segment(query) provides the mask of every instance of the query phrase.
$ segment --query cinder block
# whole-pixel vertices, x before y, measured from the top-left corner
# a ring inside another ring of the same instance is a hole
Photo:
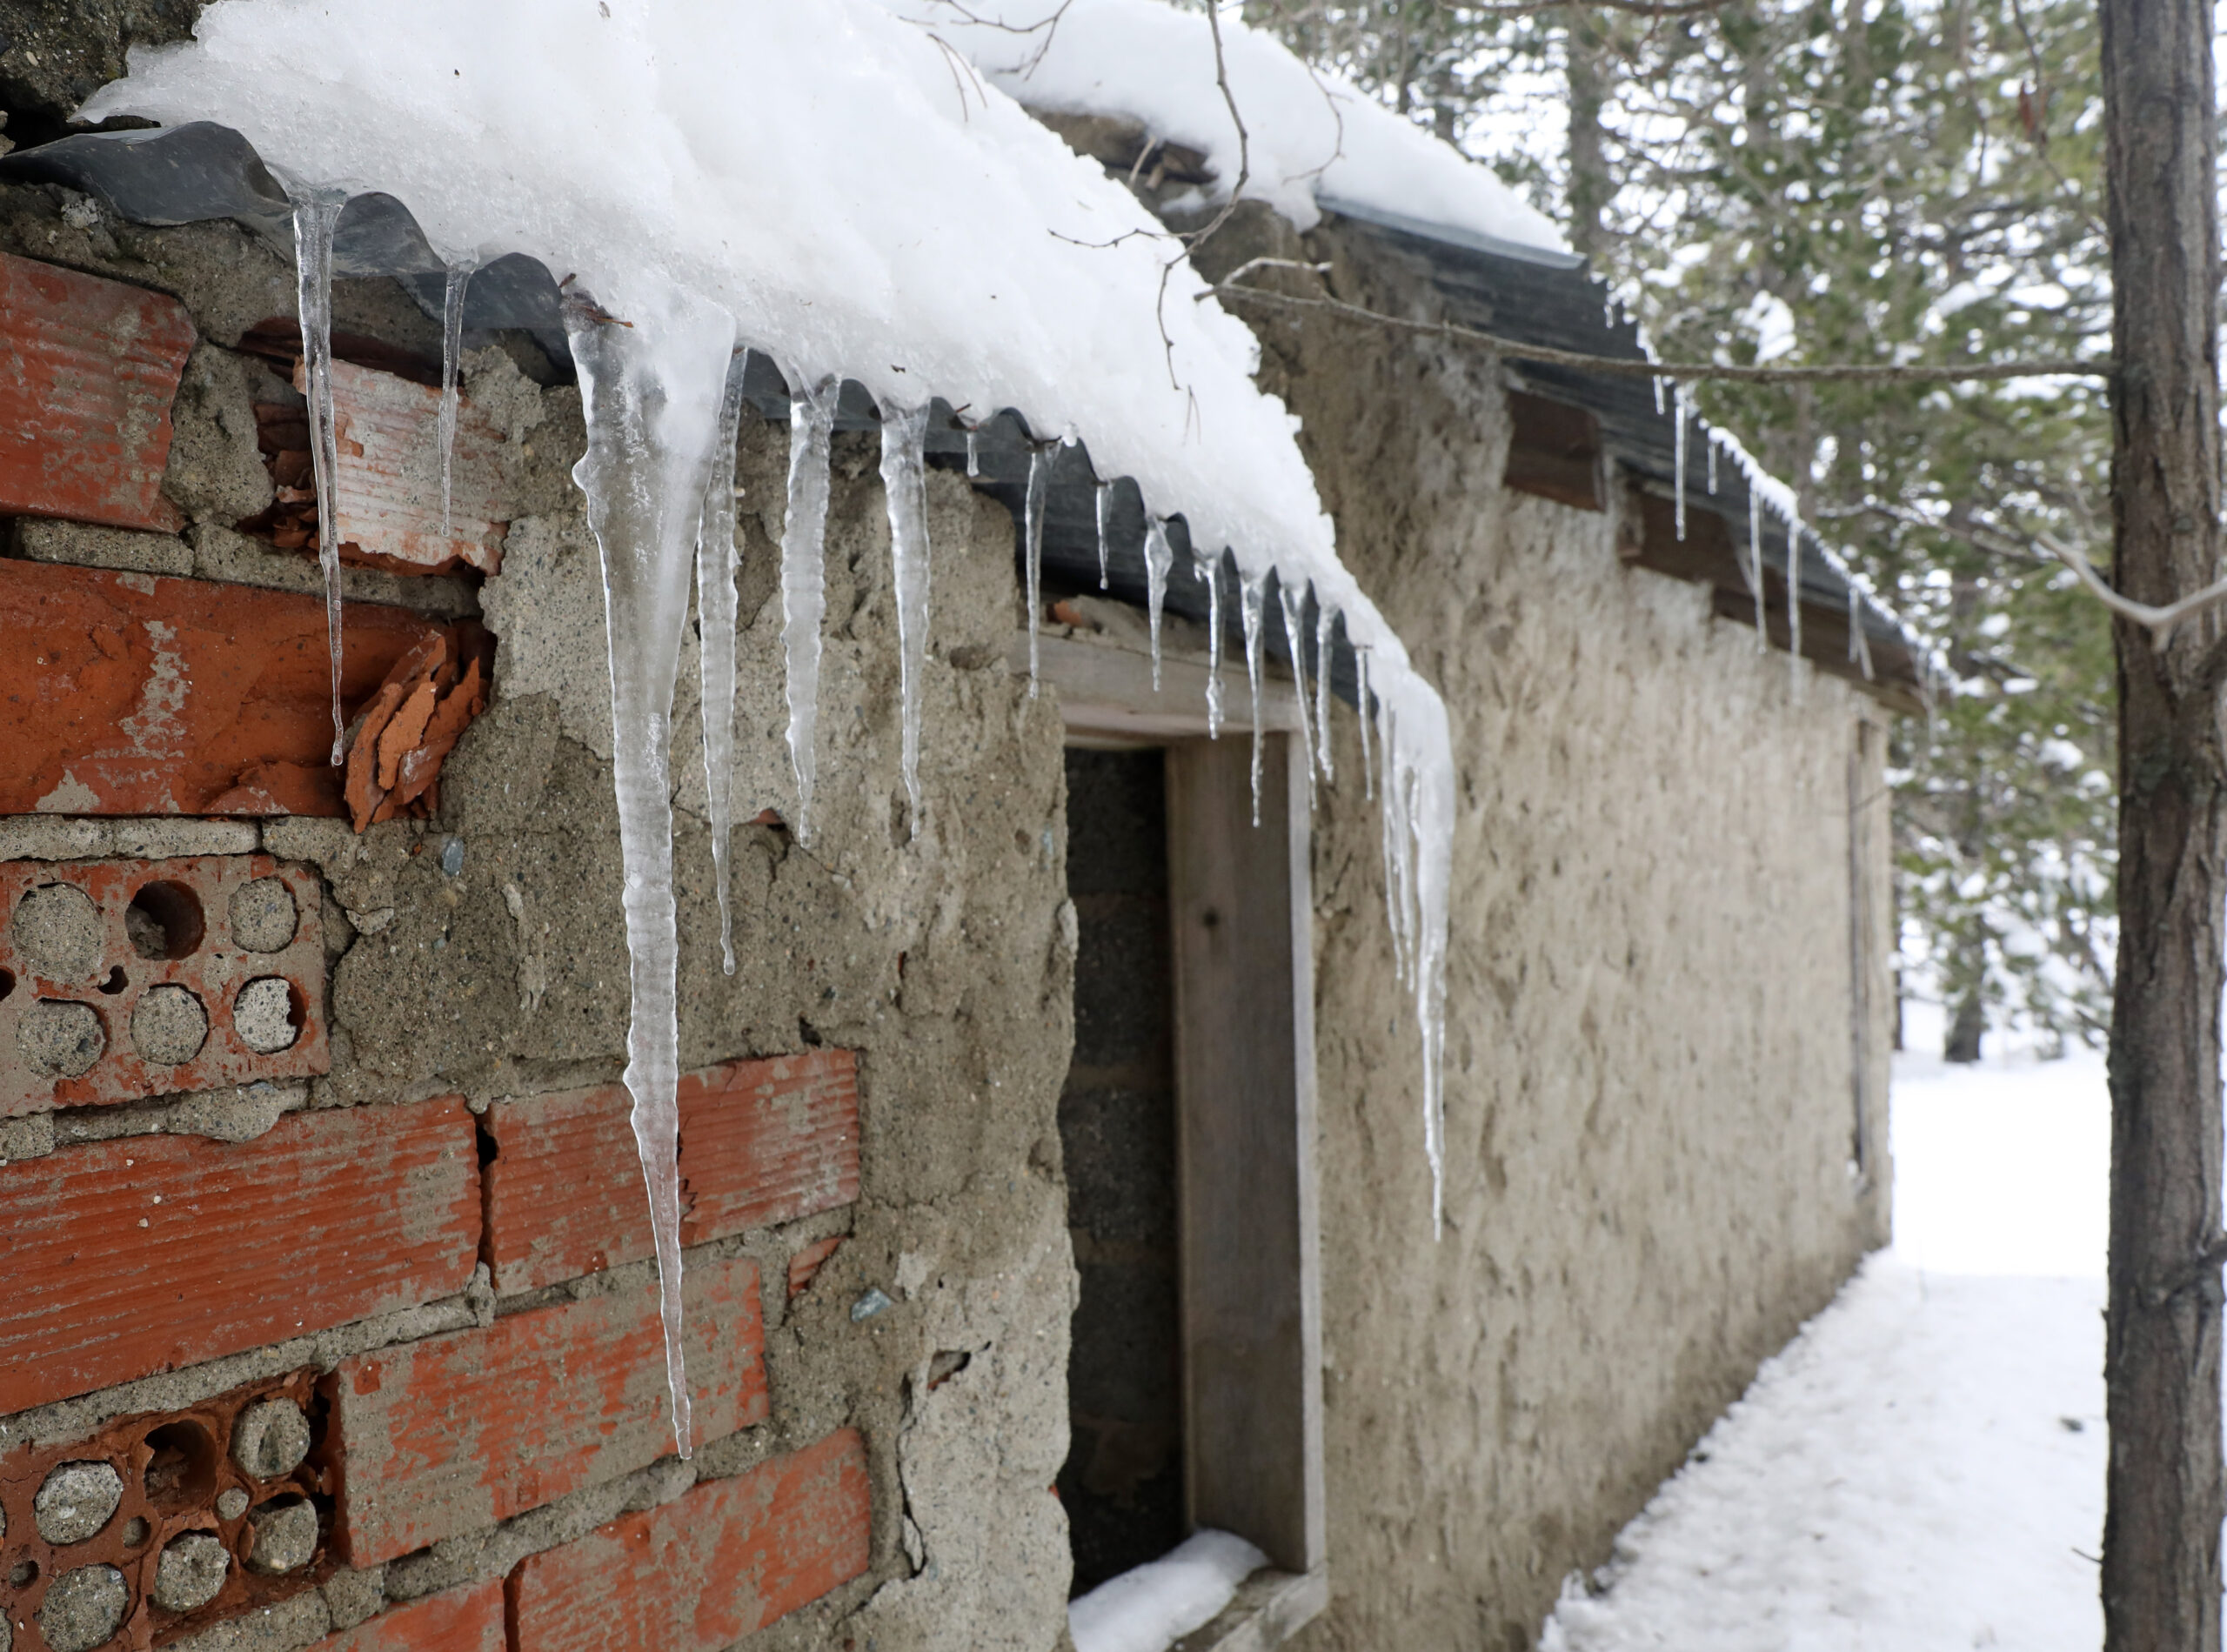
[[[673,1502],[616,1521],[585,1537],[525,1559],[508,1580],[514,1652],[710,1652],[763,1628],[866,1571],[870,1561],[871,1498],[863,1441],[846,1428],[792,1455],[773,1459],[736,1478],[702,1484]]]
[[[481,1195],[472,1119],[458,1097],[403,1106],[290,1114],[254,1141],[225,1144],[192,1137],[143,1136],[76,1147],[0,1167],[0,1234],[5,1234],[5,1292],[0,1292],[0,1415],[460,1292],[476,1263]]]
[[[0,1115],[317,1075],[328,1070],[320,881],[313,870],[253,854],[163,859],[0,863]],[[241,823],[182,822],[189,827],[241,829]]]
[[[196,334],[184,305],[162,294],[17,257],[0,254],[0,515],[58,517],[120,527],[174,532],[184,520],[159,491],[171,440],[171,408]]]
[[[352,1629],[315,1643],[318,1652],[505,1652],[505,1642],[502,1579],[489,1579],[479,1583],[438,1594],[381,1613]]]
[[[645,1466],[672,1450],[661,1328],[653,1285],[507,1315],[489,1327],[461,1331],[345,1360],[326,1383],[340,1446],[339,1533],[350,1564],[369,1566]],[[692,1267],[685,1273],[686,1353],[696,1435],[708,1441],[764,1420],[767,1411],[758,1267],[746,1259]]]
[[[0,1513],[5,1527],[4,1582],[0,1582],[0,1607],[18,1627],[13,1652],[40,1652],[37,1627],[48,1591],[62,1575],[90,1566],[115,1568],[125,1587],[122,1646],[140,1649],[217,1622],[257,1615],[318,1583],[332,1570],[323,1556],[314,1501],[325,1489],[324,1469],[310,1450],[313,1430],[305,1411],[312,1402],[316,1374],[306,1368],[173,1410],[135,1414],[110,1420],[89,1437],[0,1450]],[[277,1573],[244,1563],[255,1550],[257,1528],[279,1509],[298,1522],[307,1510],[309,1544],[299,1562]],[[244,1461],[238,1445],[243,1421],[276,1415],[293,1420],[293,1449]],[[42,1504],[72,1481],[102,1488],[108,1495],[75,1501],[73,1523],[41,1518]],[[164,1557],[180,1548],[199,1563],[164,1588]]]
[[[332,739],[327,627],[323,602],[315,597],[197,580],[0,559],[0,814],[343,814],[340,772],[329,765]],[[351,717],[403,656],[437,634],[431,621],[395,608],[350,604],[343,613],[343,707]]]
[[[692,1245],[849,1203],[858,1197],[859,1169],[855,1056],[831,1048],[769,1060],[732,1062],[681,1079],[679,1094],[684,1244]],[[498,1292],[510,1294],[651,1256],[652,1241],[629,1119],[632,1101],[622,1085],[498,1101],[489,1107],[485,1126],[498,1151],[487,1169],[489,1252]]]

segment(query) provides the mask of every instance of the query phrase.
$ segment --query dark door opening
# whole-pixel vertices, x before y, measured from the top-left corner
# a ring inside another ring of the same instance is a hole
[[[1072,1241],[1081,1282],[1068,1369],[1072,1447],[1057,1486],[1071,1525],[1074,1595],[1165,1554],[1186,1538],[1173,976],[1164,752],[1070,749],[1067,754],[1068,887],[1080,926],[1074,991],[1074,1052],[1059,1107]]]

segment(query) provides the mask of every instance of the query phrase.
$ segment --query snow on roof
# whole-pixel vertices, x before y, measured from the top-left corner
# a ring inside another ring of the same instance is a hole
[[[1267,203],[1301,230],[1314,227],[1321,209],[1343,210],[1510,252],[1568,253],[1560,229],[1491,171],[1333,73],[1310,68],[1280,42],[1232,17],[1221,19],[1229,89],[1246,124],[1250,165],[1244,196]],[[1025,105],[1049,112],[1129,116],[1154,137],[1201,150],[1217,176],[1208,199],[1223,198],[1240,174],[1240,144],[1230,109],[1216,78],[1208,18],[1156,0],[884,0],[960,50],[983,76]]]
[[[225,124],[304,192],[398,197],[445,259],[465,265],[525,252],[627,324],[628,384],[611,407],[633,407],[657,429],[697,431],[707,458],[730,348],[747,343],[785,364],[798,387],[848,376],[882,400],[917,407],[936,395],[980,417],[1012,406],[1038,434],[1081,433],[1103,473],[1134,477],[1151,512],[1185,514],[1194,547],[1228,545],[1254,599],[1272,570],[1287,592],[1308,586],[1364,655],[1383,733],[1388,904],[1424,1041],[1426,1140],[1438,1180],[1440,1053],[1454,799],[1446,707],[1345,567],[1285,406],[1254,385],[1255,338],[1218,304],[1165,228],[1127,191],[963,65],[937,31],[862,0],[391,0],[374,7],[313,0],[217,0],[201,13],[192,42],[131,50],[129,77],[98,91],[80,113]],[[1305,168],[1351,167],[1355,188],[1394,189],[1409,154],[1357,103],[1346,149],[1304,135],[1321,94],[1279,47],[1233,30],[1245,57],[1240,84],[1278,138],[1256,168],[1267,188],[1306,190]],[[1413,205],[1466,211],[1519,234],[1540,234],[1541,220],[1418,133]],[[1212,46],[1173,12],[1105,10],[1105,25],[1165,23],[1156,74],[1195,101]],[[1134,39],[1119,58],[1140,81],[1147,64]],[[661,557],[685,543],[668,520]]]

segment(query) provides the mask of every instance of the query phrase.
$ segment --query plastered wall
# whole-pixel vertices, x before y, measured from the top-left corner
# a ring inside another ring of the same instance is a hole
[[[1858,719],[1882,715],[1849,686],[1757,650],[1752,632],[1709,618],[1705,589],[1618,565],[1614,518],[1497,490],[1507,438],[1496,367],[1481,355],[1341,325],[1261,322],[1267,383],[1289,397],[1345,558],[1449,705],[1459,777],[1448,996],[1446,1227],[1433,1239],[1413,1017],[1386,943],[1376,814],[1361,805],[1353,719],[1334,712],[1339,779],[1314,827],[1327,1441],[1333,1606],[1301,1638],[1309,1649],[1528,1649],[1567,1575],[1605,1561],[1610,1540],[1768,1356],[1886,1234],[1884,976],[1876,975],[1865,1042],[1874,1100],[1863,1174],[1856,1174],[1849,806]],[[1430,313],[1419,281],[1334,227],[1307,239],[1305,257],[1337,260],[1338,291],[1401,314]],[[1866,822],[1874,892],[1885,888],[1886,848],[1876,805]],[[1256,224],[1260,245],[1215,255],[1301,250]],[[1883,913],[1872,911],[1871,959],[1883,956]],[[1860,789],[1879,795],[1876,755]]]

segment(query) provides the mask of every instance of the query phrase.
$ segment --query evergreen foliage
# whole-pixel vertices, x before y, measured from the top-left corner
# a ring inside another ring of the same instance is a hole
[[[1437,0],[1247,0],[1249,19],[1508,175],[1572,223],[1572,237],[1670,358],[1794,365],[2098,356],[2109,350],[2110,294],[2102,197],[2102,108],[2095,13],[2083,0],[1762,0],[1655,17],[1580,4],[1528,10]],[[2110,421],[2100,383],[2042,380],[1948,387],[1697,385],[1694,399],[1798,490],[1807,518],[1851,556],[1949,663],[1956,682],[1930,719],[1903,722],[1893,763],[1906,988],[1947,1002],[1967,1053],[1976,1052],[1981,1021],[2023,1020],[2050,1038],[2099,1039],[2108,1016],[2113,906],[2112,658],[2107,614],[2043,546],[2050,539],[2108,561]]]

